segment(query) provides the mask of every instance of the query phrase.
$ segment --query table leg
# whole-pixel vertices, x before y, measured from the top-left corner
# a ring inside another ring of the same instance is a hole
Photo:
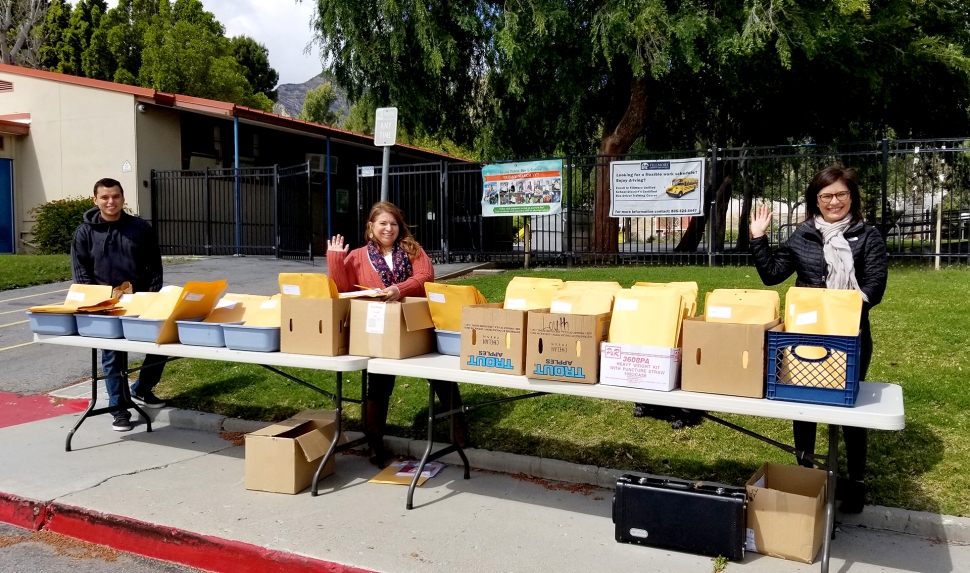
[[[318,483],[321,473],[328,462],[333,456],[336,450],[339,439],[342,433],[342,372],[335,372],[335,379],[336,377],[334,400],[336,414],[335,417],[335,430],[334,437],[326,453],[323,457],[313,477],[311,488],[311,496],[318,496]]]
[[[92,390],[91,399],[88,407],[84,413],[67,435],[65,448],[67,452],[71,452],[71,444],[73,436],[87,417],[94,411],[96,405],[97,399],[98,365],[98,350],[92,347]]]
[[[418,466],[409,488],[407,496],[406,509],[410,510],[413,509],[413,495],[419,479],[424,468],[429,459],[433,446],[434,408],[434,398],[435,396],[433,384],[429,382],[429,404],[428,413],[427,444],[426,449]]]
[[[836,478],[838,465],[838,438],[839,426],[835,424],[829,424],[829,438],[827,486],[826,517],[822,551],[821,573],[828,573],[831,547],[831,542],[834,532]]]

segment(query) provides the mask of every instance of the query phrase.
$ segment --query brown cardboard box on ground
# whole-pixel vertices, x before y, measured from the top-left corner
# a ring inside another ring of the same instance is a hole
[[[703,315],[683,321],[683,355],[681,388],[686,391],[760,398],[765,398],[766,331],[780,323],[780,319],[761,325],[705,322]]]
[[[766,462],[745,485],[748,493],[747,528],[747,550],[775,557],[812,564],[822,544],[826,517],[826,472],[822,470]]]
[[[351,300],[335,298],[307,298],[283,297],[281,301],[281,352],[288,353],[324,356],[339,356],[349,354]]]
[[[602,342],[600,352],[600,366],[599,383],[605,385],[627,387],[661,391],[670,391],[677,388],[680,381],[682,348],[672,348],[608,342]]]
[[[501,303],[462,306],[462,326],[460,359],[460,369],[522,376],[525,372],[527,310],[504,309]]]
[[[530,378],[567,382],[594,384],[598,382],[600,343],[607,338],[610,321],[610,313],[590,315],[552,313],[544,310],[531,310],[528,315],[525,373]]]
[[[320,460],[330,447],[336,428],[336,411],[306,410],[286,420],[251,433],[245,436],[245,481],[246,489],[281,493],[296,494],[310,485]],[[330,474],[335,470],[335,460],[331,458],[321,473],[321,478]],[[338,443],[345,443],[346,439],[341,434]]]
[[[434,352],[436,347],[433,324],[427,298],[408,297],[398,302],[387,302],[357,299],[351,300],[350,315],[350,355],[398,359]]]

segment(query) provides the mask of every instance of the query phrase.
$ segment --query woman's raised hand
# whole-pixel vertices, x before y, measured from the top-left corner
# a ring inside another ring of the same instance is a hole
[[[328,242],[328,251],[341,251],[345,253],[349,251],[349,245],[344,244],[344,238],[339,234],[332,237]]]
[[[769,206],[765,205],[757,206],[750,227],[750,233],[752,238],[758,238],[765,235],[771,223],[771,217],[772,213]]]

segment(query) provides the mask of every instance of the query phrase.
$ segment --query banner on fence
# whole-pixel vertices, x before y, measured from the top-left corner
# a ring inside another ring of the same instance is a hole
[[[690,158],[686,159],[622,161],[611,162],[611,204],[610,217],[666,217],[703,214],[705,158]]]
[[[562,160],[542,160],[534,161],[497,164],[483,166],[482,171],[483,182],[482,209],[482,216],[513,216],[557,214],[561,212],[562,188]]]

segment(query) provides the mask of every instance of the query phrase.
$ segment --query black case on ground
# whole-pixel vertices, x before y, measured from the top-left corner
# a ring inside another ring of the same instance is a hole
[[[627,474],[618,479],[613,500],[613,519],[617,541],[653,546],[712,556],[723,556],[735,561],[744,558],[746,523],[746,488],[708,482],[695,482],[659,476]]]

